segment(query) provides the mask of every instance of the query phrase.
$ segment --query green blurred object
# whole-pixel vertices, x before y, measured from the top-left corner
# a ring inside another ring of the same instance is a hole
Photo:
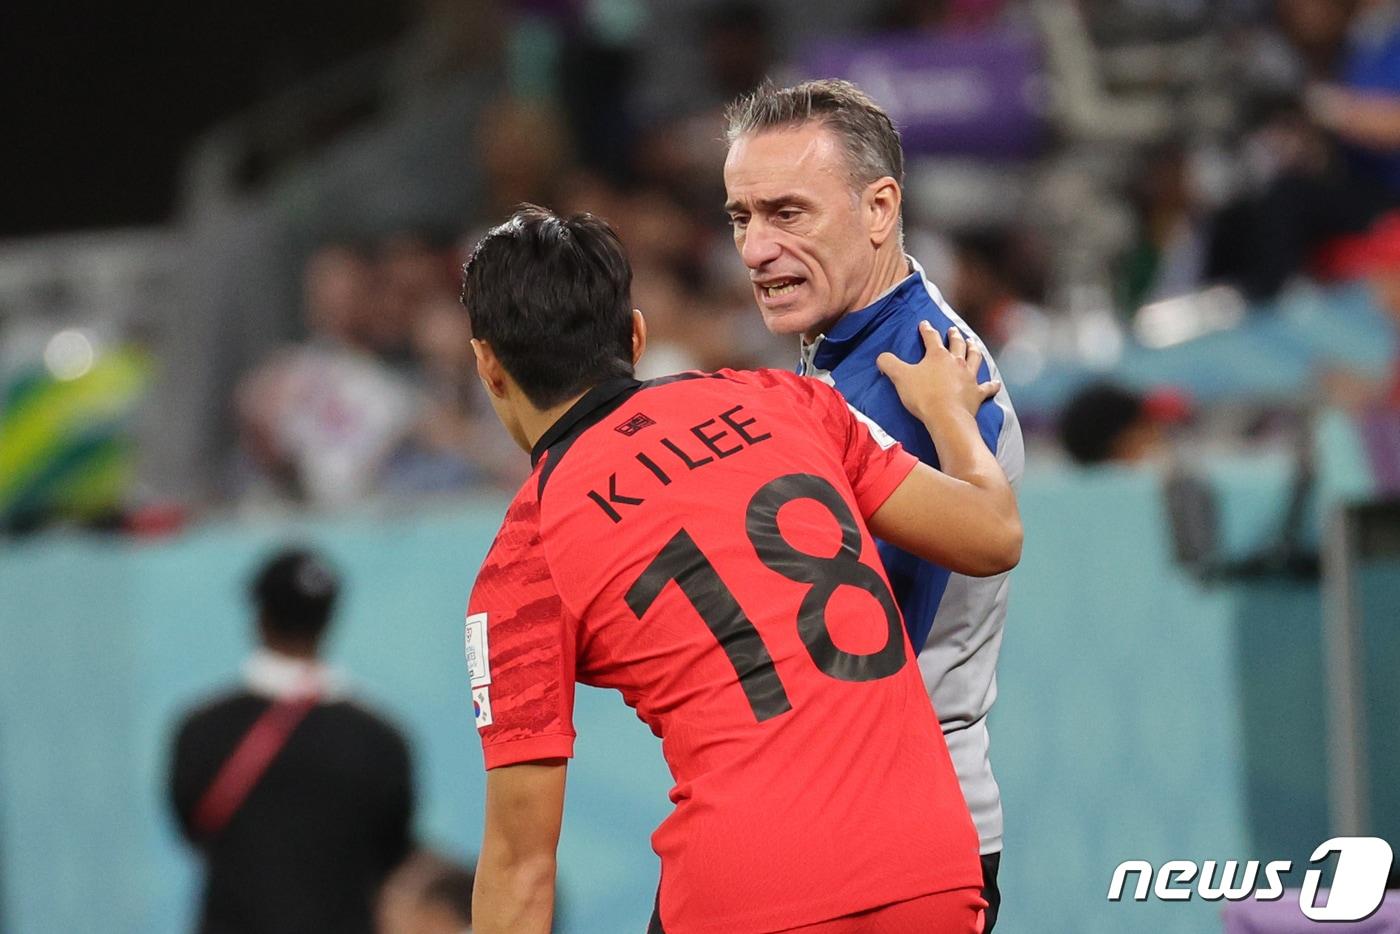
[[[82,373],[66,379],[38,363],[10,376],[0,388],[0,529],[22,531],[57,521],[100,522],[120,514],[134,473],[135,447],[131,432],[132,417],[151,383],[152,363],[148,356],[137,348],[116,346],[97,355]]]

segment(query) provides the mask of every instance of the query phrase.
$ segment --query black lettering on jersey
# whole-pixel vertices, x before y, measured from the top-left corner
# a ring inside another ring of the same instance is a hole
[[[687,471],[694,471],[740,453],[748,447],[773,437],[770,433],[750,428],[758,423],[758,418],[743,414],[743,405],[735,405],[672,436],[657,437],[654,444],[634,453],[634,460],[648,472],[643,474],[635,468],[623,469],[623,486],[635,493],[655,492],[657,482],[662,487],[671,485],[679,474],[676,462]],[[607,494],[593,488],[586,494],[614,524],[621,523],[626,516],[616,506],[642,506],[646,497],[621,493],[618,489],[618,472],[609,476]],[[634,435],[639,429],[656,423],[648,417],[639,413],[613,429],[625,435]],[[640,420],[646,420],[646,425],[633,428]],[[716,430],[718,422],[728,427]]]
[[[615,473],[610,475],[608,483],[608,494],[606,498],[596,491],[590,490],[587,495],[605,512],[614,523],[619,523],[623,520],[621,514],[614,508],[612,504],[638,506],[644,502],[644,498],[620,494],[617,489],[617,475]]]
[[[688,469],[693,470],[712,462],[715,458],[707,456],[699,460],[694,460],[670,438],[663,438],[660,443],[666,447],[679,458]]]
[[[884,578],[874,567],[861,561],[863,534],[854,512],[831,482],[814,474],[788,474],[770,481],[754,494],[746,510],[745,529],[760,562],[784,577],[809,586],[794,614],[796,629],[818,671],[846,682],[870,682],[897,674],[907,662],[902,617]],[[730,661],[757,723],[764,723],[793,709],[765,639],[723,578],[683,527],[664,545],[625,594],[625,602],[640,621],[674,581]],[[875,599],[885,618],[887,638],[884,647],[874,653],[854,654],[837,647],[831,636],[828,613],[832,599],[842,587],[860,589]],[[777,519],[782,507],[797,500],[812,500],[825,508],[841,530],[841,544],[835,556],[809,553],[787,542]],[[673,603],[665,611],[673,615]]]
[[[729,430],[721,429],[718,433],[709,434],[704,431],[706,427],[715,424],[717,418],[712,418],[690,428],[691,433],[719,458],[724,458],[740,452],[745,447],[742,443],[730,448],[721,448],[718,442],[730,434]]]
[[[636,459],[641,463],[659,479],[663,486],[668,485],[672,482],[670,478],[646,453],[640,452],[636,455]]]
[[[756,435],[751,435],[745,430],[748,426],[753,425],[757,422],[757,418],[749,418],[743,421],[739,421],[734,417],[743,409],[743,405],[736,405],[717,416],[732,428],[738,436],[744,440],[747,444],[752,445],[772,437],[771,433],[764,433]]]

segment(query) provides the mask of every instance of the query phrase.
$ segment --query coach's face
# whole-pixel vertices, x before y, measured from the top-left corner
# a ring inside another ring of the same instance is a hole
[[[766,130],[742,136],[732,144],[724,167],[727,205],[737,249],[749,271],[755,300],[771,333],[817,336],[845,313],[868,305],[878,294],[877,254],[888,245],[896,247],[900,192],[892,177],[861,186],[853,181],[845,151],[836,135],[818,122],[796,127]]]

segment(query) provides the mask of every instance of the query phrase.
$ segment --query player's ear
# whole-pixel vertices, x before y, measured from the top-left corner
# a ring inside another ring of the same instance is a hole
[[[899,185],[893,177],[885,176],[867,186],[862,200],[871,241],[875,247],[881,246],[897,233],[902,203],[902,193]]]
[[[478,374],[483,384],[492,396],[503,399],[506,395],[506,376],[504,368],[487,341],[473,338],[471,344],[476,360]]]
[[[640,310],[634,308],[632,312],[632,362],[635,367],[639,362],[645,350],[647,338],[647,329],[644,317]]]

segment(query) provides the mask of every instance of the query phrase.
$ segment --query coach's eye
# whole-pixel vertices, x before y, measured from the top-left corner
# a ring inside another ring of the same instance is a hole
[[[801,213],[799,210],[792,208],[786,208],[780,210],[775,213],[775,218],[782,223],[789,223],[797,219]]]
[[[749,219],[747,215],[730,215],[729,221],[732,227],[736,229],[742,229],[746,227]]]

